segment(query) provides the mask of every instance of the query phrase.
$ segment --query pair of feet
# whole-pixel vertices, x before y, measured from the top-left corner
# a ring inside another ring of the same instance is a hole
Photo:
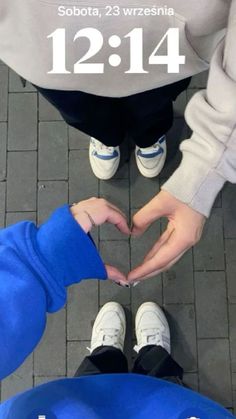
[[[120,151],[119,147],[110,147],[106,146],[95,138],[91,138],[90,142],[89,155],[91,167],[96,177],[103,180],[108,180],[114,176],[118,168],[120,160]],[[166,157],[166,137],[164,135],[155,142],[151,147],[143,148],[136,146],[135,151],[135,157],[138,169],[142,175],[148,178],[156,177],[161,171],[164,165]]]
[[[137,343],[134,348],[137,353],[144,347],[148,345],[153,345],[162,346],[170,355],[170,332],[168,323],[164,313],[160,307],[156,303],[150,302],[146,302],[140,306],[136,314],[135,325]],[[97,316],[93,327],[91,343],[91,348],[88,348],[91,353],[97,348],[103,346],[111,346],[123,351],[126,332],[126,319],[124,310],[122,306],[115,302],[109,302],[102,307]]]

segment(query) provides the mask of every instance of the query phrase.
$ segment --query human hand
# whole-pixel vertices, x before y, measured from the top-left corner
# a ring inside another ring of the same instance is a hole
[[[153,198],[150,202],[134,215],[132,233],[135,236],[141,235],[152,223],[161,217],[166,217],[169,221],[166,229],[149,252],[144,259],[143,263],[131,271],[128,276],[128,282],[131,284],[137,281],[140,281],[158,274],[168,269],[178,261],[186,251],[198,242],[201,236],[206,217],[196,211],[174,197],[166,191],[161,191],[158,195]]]
[[[130,235],[130,230],[128,226],[126,217],[124,213],[114,205],[104,199],[94,197],[87,200],[82,201],[72,206],[71,209],[72,214],[81,227],[85,232],[85,233],[89,233],[94,226],[99,226],[107,222],[113,224],[119,230],[124,234]],[[126,276],[113,266],[105,265],[107,272],[108,278],[121,285],[128,285]]]

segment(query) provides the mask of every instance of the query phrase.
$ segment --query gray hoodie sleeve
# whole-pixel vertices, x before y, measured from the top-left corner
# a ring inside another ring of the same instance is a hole
[[[186,120],[193,131],[191,138],[182,142],[180,149],[182,153],[182,160],[180,166],[163,186],[162,189],[167,191],[178,199],[204,215],[209,216],[214,200],[226,181],[236,183],[236,40],[236,0],[232,0],[226,37],[217,47],[211,61],[207,88],[195,94],[188,104],[185,114]]]

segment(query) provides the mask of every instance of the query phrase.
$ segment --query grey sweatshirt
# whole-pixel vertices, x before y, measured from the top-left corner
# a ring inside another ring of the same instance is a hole
[[[144,4],[134,0],[119,0],[110,2],[99,0],[89,5],[76,0],[2,0],[0,6],[0,58],[16,72],[33,83],[42,87],[63,90],[78,90],[102,96],[121,97],[162,86],[201,72],[210,67],[207,89],[199,92],[192,98],[186,109],[186,121],[193,131],[192,137],[181,144],[183,158],[179,167],[162,188],[201,213],[208,216],[216,196],[226,180],[236,183],[236,0],[189,0],[168,0],[163,3],[157,0],[153,8],[153,0],[146,0]],[[167,37],[157,46],[169,28],[179,28],[179,52],[173,47],[177,56],[173,61],[178,61],[178,55],[185,56],[185,63],[181,63],[175,72],[167,72],[167,64],[149,64],[149,57],[166,55]],[[100,64],[96,67],[97,73],[87,73],[94,70],[94,63]],[[65,74],[59,74],[58,66],[63,70]],[[74,73],[74,66],[77,62],[76,70],[80,73]],[[87,28],[92,28],[89,34],[89,42]],[[52,57],[54,44],[54,63]],[[56,53],[56,41],[59,46]]]

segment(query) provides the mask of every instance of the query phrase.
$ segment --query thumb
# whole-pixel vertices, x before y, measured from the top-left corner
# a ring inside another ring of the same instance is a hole
[[[131,231],[132,235],[139,235],[143,233],[152,223],[164,215],[165,215],[165,211],[161,203],[161,198],[159,198],[159,194],[156,196],[147,204],[133,216],[133,224],[132,229]]]

